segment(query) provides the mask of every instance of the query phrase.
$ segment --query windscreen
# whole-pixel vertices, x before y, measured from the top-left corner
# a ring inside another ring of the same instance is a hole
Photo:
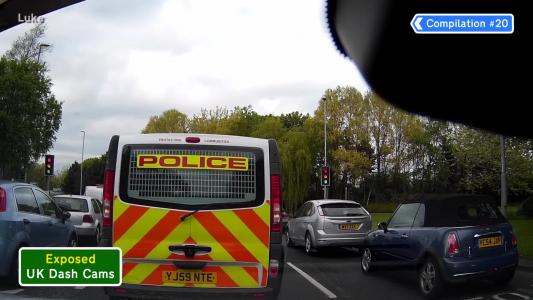
[[[355,216],[362,216],[366,215],[365,211],[361,207],[361,206],[357,204],[345,203],[334,203],[330,204],[324,204],[320,206],[324,215],[334,217]]]
[[[127,180],[125,181],[127,198],[143,201],[146,205],[173,207],[183,205],[190,206],[199,205],[249,203],[258,199],[259,184],[258,175],[258,151],[234,150],[230,146],[223,149],[165,148],[141,148],[131,147],[127,159]]]
[[[72,212],[88,212],[89,210],[87,200],[83,199],[66,197],[55,197],[55,202],[64,210],[66,210]]]

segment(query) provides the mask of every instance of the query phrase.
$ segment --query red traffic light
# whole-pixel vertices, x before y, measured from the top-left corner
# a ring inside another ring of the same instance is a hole
[[[330,172],[330,168],[327,166],[322,166],[321,171],[321,185],[324,186],[329,186],[330,184],[329,176]]]
[[[54,155],[45,155],[45,175],[50,176],[52,176],[54,173]]]

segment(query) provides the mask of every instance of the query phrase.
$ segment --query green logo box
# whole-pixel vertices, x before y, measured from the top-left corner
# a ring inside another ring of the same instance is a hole
[[[22,286],[119,286],[122,282],[122,253],[120,248],[111,247],[107,248],[91,247],[70,248],[66,247],[49,248],[39,247],[24,247],[19,250],[19,284]]]

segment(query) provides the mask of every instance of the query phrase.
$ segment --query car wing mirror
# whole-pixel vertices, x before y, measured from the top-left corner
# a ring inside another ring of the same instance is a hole
[[[71,216],[70,212],[66,211],[64,211],[63,210],[62,215],[63,220],[66,220],[70,218]]]
[[[388,224],[386,222],[382,222],[378,224],[378,229],[380,229],[384,231],[386,233],[388,230]]]

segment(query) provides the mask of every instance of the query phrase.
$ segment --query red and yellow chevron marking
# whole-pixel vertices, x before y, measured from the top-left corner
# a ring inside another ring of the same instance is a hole
[[[235,265],[208,266],[201,271],[217,273],[217,284],[176,284],[163,282],[162,272],[178,270],[174,265],[145,262],[130,262],[126,261],[123,265],[123,282],[131,284],[162,285],[189,287],[202,287],[211,288],[215,287],[238,288],[266,286],[268,277],[270,223],[270,208],[268,200],[259,207],[250,209],[211,211],[199,212],[182,222],[179,217],[188,212],[151,207],[144,207],[128,204],[115,197],[113,209],[113,245],[121,248],[125,259],[133,258],[161,260],[191,260],[183,256],[172,253],[168,250],[169,245],[182,244],[190,244],[209,245],[213,250],[207,255],[195,256],[192,260],[223,262],[235,262]],[[243,263],[251,263],[251,266],[244,266]]]

